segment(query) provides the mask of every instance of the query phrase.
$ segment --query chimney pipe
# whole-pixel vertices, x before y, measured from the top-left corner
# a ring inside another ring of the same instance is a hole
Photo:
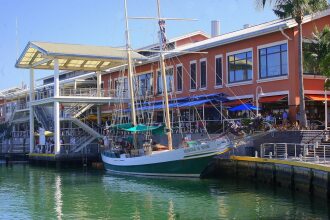
[[[220,35],[220,21],[218,20],[212,20],[211,23],[211,37],[215,37]]]

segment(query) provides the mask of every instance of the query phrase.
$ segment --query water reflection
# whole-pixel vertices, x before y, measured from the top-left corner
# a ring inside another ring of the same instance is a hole
[[[169,202],[168,206],[169,204],[168,215],[168,220],[173,220],[175,219],[174,204],[172,199],[170,199]]]
[[[86,172],[74,170],[64,170],[58,171],[54,169],[14,165],[11,169],[0,165],[0,198],[6,198],[0,200],[0,219],[129,219],[243,219],[276,219],[280,218],[289,219],[311,219],[315,218],[328,219],[328,204],[324,201],[318,199],[312,200],[297,193],[293,194],[286,190],[278,190],[269,187],[232,180],[163,179],[114,176],[108,173],[91,171]]]
[[[62,198],[61,181],[61,178],[58,174],[55,178],[55,197],[54,195],[55,201],[55,207],[56,215],[58,220],[61,220],[63,215],[62,211],[62,207],[63,203]]]

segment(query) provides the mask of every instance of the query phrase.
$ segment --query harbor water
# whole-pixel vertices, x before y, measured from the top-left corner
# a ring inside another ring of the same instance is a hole
[[[329,219],[329,210],[328,203],[324,200],[309,197],[298,192],[293,193],[289,190],[276,188],[258,183],[250,183],[241,180],[225,179],[206,180],[194,179],[171,179],[139,177],[133,177],[113,175],[105,171],[93,170],[74,170],[36,167],[25,164],[18,164],[10,165],[0,164],[0,219],[157,219],[286,219]]]

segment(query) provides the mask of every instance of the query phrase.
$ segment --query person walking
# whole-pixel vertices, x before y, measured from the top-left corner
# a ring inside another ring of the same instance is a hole
[[[283,126],[287,126],[288,120],[288,114],[285,109],[282,115],[282,119],[283,121],[282,122]]]

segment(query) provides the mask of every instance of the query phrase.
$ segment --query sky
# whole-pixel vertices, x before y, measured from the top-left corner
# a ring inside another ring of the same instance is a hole
[[[124,0],[0,0],[0,90],[20,85],[29,82],[29,70],[15,68],[15,62],[29,41],[35,41],[67,43],[112,46],[116,47],[125,45]],[[161,0],[161,16],[166,17],[193,18],[198,21],[167,21],[166,31],[168,39],[199,30],[211,34],[211,20],[220,20],[222,34],[241,29],[244,24],[259,24],[276,18],[269,6],[262,10],[256,6],[256,0]],[[137,48],[158,42],[157,35],[157,20],[129,20],[129,26],[132,47]],[[129,16],[144,16],[157,17],[156,0],[127,0]],[[40,78],[53,73],[52,71],[45,71],[35,70],[35,77]]]

